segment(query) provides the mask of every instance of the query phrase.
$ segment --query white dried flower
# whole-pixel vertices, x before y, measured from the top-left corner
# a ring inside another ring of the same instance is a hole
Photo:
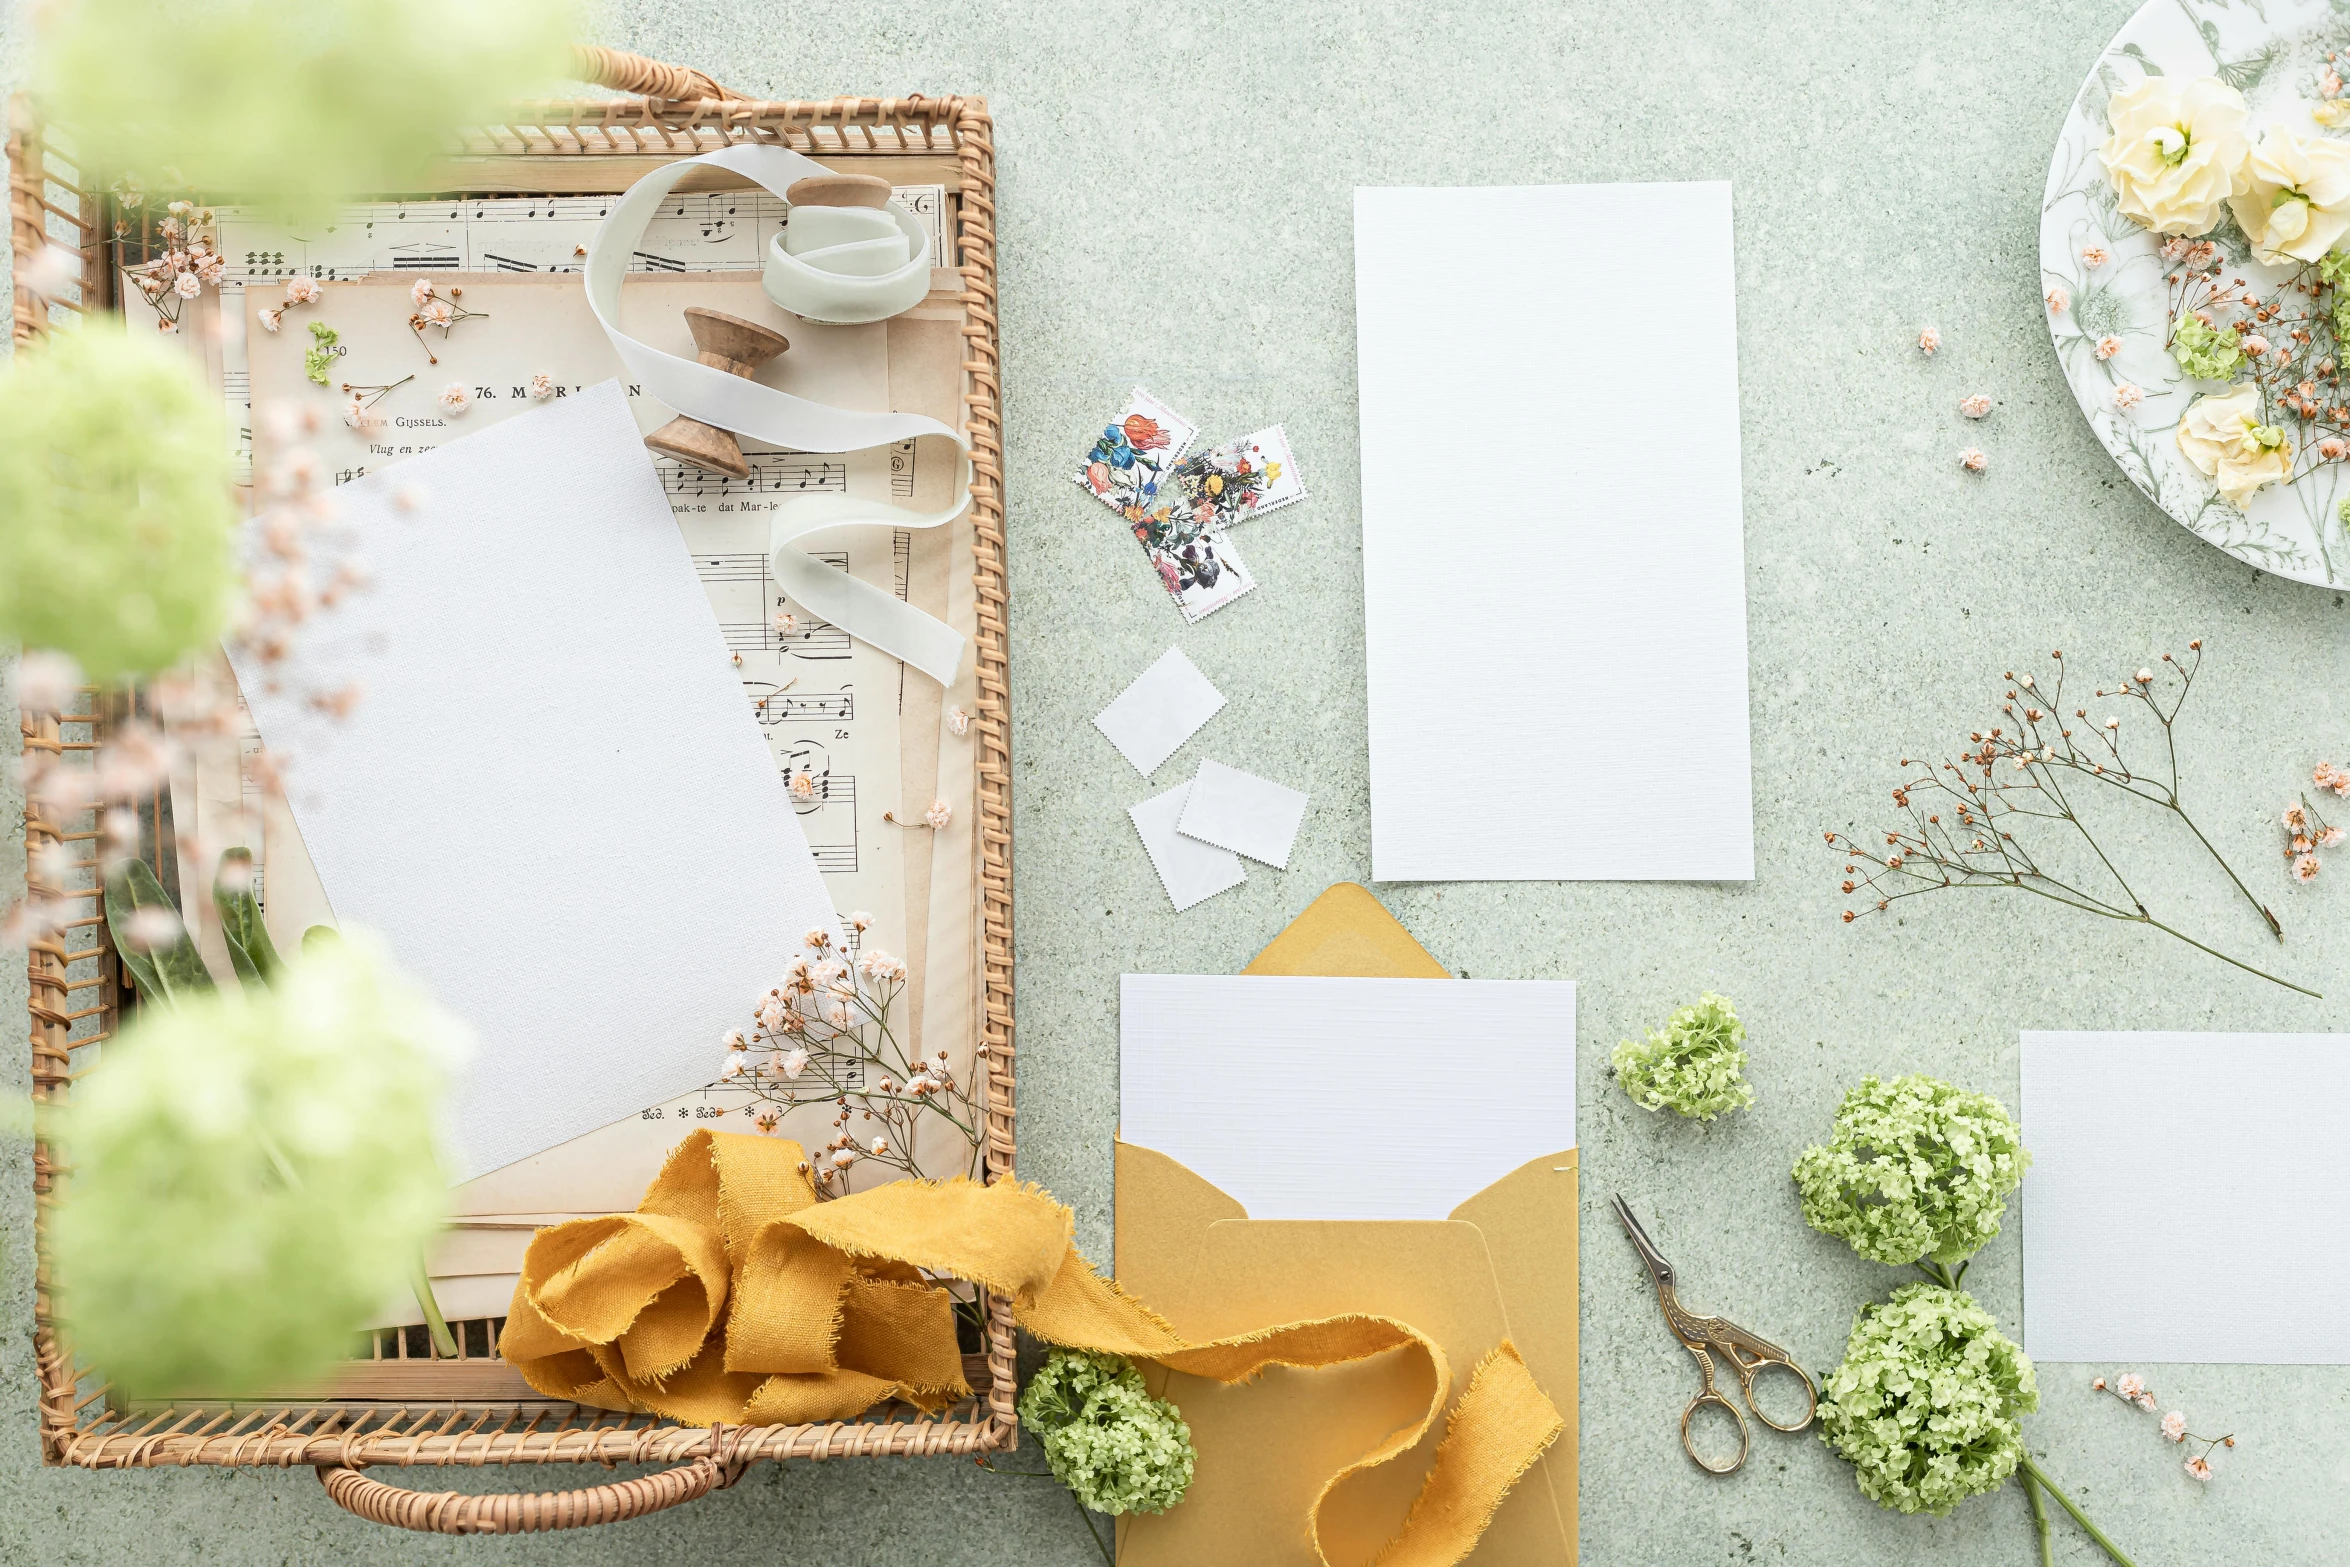
[[[796,1047],[782,1056],[778,1064],[784,1076],[788,1079],[795,1080],[800,1077],[810,1063],[810,1054],[805,1048]]]
[[[554,397],[556,391],[555,384],[551,376],[544,372],[533,374],[528,384],[528,395],[534,401],[544,401]]]
[[[422,309],[434,296],[434,287],[430,279],[420,278],[412,285],[411,293],[412,303],[415,308]]]
[[[952,807],[944,798],[936,798],[924,813],[924,821],[934,830],[943,830],[950,824],[952,817]]]
[[[452,382],[438,394],[437,401],[442,410],[452,417],[461,416],[468,411],[472,403],[471,393],[460,383]]]
[[[959,737],[968,734],[972,722],[971,717],[962,707],[956,706],[948,709],[945,715],[945,723],[949,732]]]
[[[887,1156],[890,1147],[887,1137],[877,1136],[871,1140],[870,1151],[874,1156]]]
[[[838,1169],[845,1170],[854,1164],[858,1156],[853,1148],[842,1148],[834,1152],[831,1157],[831,1163]]]
[[[289,280],[285,287],[285,298],[288,305],[300,305],[316,303],[321,297],[323,291],[316,280],[305,277],[296,277]]]

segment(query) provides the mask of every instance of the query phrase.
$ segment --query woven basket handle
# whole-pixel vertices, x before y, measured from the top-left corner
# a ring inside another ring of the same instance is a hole
[[[651,99],[690,102],[707,99],[738,101],[743,97],[722,86],[702,72],[661,62],[636,54],[601,46],[575,45],[577,77],[625,93],[641,95]]]
[[[490,1494],[408,1491],[379,1482],[348,1466],[320,1465],[316,1470],[329,1498],[350,1513],[377,1523],[422,1532],[456,1535],[542,1532],[624,1521],[662,1511],[731,1485],[740,1473],[740,1463],[708,1453],[685,1464],[653,1475],[573,1491]]]

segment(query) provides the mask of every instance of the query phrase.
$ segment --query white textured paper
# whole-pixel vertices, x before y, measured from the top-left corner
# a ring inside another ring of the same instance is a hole
[[[1307,794],[1211,760],[1203,760],[1189,790],[1177,830],[1185,837],[1214,845],[1277,868],[1284,868],[1310,798]]]
[[[1177,912],[1247,880],[1238,858],[1228,850],[1181,836],[1177,828],[1191,786],[1188,782],[1130,807],[1128,813]]]
[[[2342,1315],[2350,1284],[2350,1035],[2027,1032],[2022,1037],[2022,1134],[2033,1161],[2021,1189],[2025,1348],[2036,1359],[2113,1363],[2350,1364]]]
[[[1681,184],[1356,190],[1355,223],[1373,873],[1378,880],[1749,880],[1753,873],[1736,330],[1729,185]]]
[[[1170,648],[1097,716],[1093,722],[1146,779],[1226,704],[1224,697],[1178,648]]]
[[[360,536],[370,585],[307,632],[298,669],[305,689],[359,682],[365,694],[343,721],[329,720],[251,666],[237,670],[265,743],[289,755],[294,814],[338,918],[384,933],[402,963],[479,1033],[480,1054],[454,1093],[450,1121],[463,1181],[707,1083],[723,1032],[776,977],[811,926],[834,927],[835,913],[618,383],[605,383],[338,489],[343,521]],[[412,514],[389,502],[406,485],[430,497]]]
[[[1575,987],[1573,982],[1126,974],[1121,995],[1120,1138],[1172,1157],[1238,1201],[1254,1219],[1445,1219],[1457,1205],[1533,1158],[1575,1146]]]

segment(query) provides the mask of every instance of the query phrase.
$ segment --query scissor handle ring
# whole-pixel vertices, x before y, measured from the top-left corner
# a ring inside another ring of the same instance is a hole
[[[1685,1410],[1681,1423],[1681,1437],[1685,1452],[1701,1468],[1714,1475],[1727,1475],[1739,1469],[1746,1459],[1750,1442],[1749,1428],[1745,1419],[1736,1406],[1716,1389],[1709,1388],[1692,1398]],[[1708,1462],[1695,1448],[1690,1435],[1690,1424],[1698,1409],[1709,1404],[1717,1405],[1728,1413],[1736,1424],[1740,1440],[1738,1451],[1726,1464],[1718,1465]]]
[[[1790,1360],[1765,1358],[1752,1363],[1738,1362],[1744,1398],[1748,1408],[1763,1424],[1776,1431],[1789,1434],[1801,1432],[1809,1427],[1816,1413],[1817,1399],[1816,1385],[1803,1369]],[[1774,1420],[1754,1399],[1754,1387],[1758,1372],[1773,1366],[1782,1367],[1796,1375],[1806,1391],[1807,1407],[1801,1418],[1792,1424],[1782,1424]]]

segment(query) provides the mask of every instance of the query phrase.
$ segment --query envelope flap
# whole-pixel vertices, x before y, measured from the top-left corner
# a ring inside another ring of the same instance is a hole
[[[1365,887],[1348,881],[1332,885],[1301,913],[1242,971],[1246,974],[1392,978],[1452,978],[1451,973],[1435,960]]]
[[[1114,1272],[1119,1284],[1194,1337],[1201,1336],[1190,1322],[1186,1294],[1204,1229],[1220,1220],[1246,1219],[1243,1206],[1179,1162],[1152,1149],[1120,1140],[1115,1143]]]

